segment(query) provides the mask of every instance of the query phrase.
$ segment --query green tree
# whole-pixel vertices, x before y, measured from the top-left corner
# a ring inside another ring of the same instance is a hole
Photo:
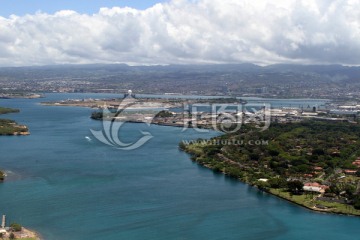
[[[285,179],[284,178],[276,177],[277,178],[273,178],[269,179],[268,183],[272,189],[273,188],[277,189],[280,188],[285,188],[287,185],[287,183]]]
[[[267,182],[261,181],[257,181],[256,183],[257,187],[261,190],[266,191],[270,188],[270,184]]]
[[[287,184],[288,189],[291,193],[296,194],[300,194],[303,190],[303,186],[304,186],[302,182],[297,180],[293,180],[295,181],[289,181]]]
[[[182,150],[186,150],[187,145],[183,142],[180,142],[179,144],[179,148]]]
[[[155,117],[158,118],[173,117],[173,113],[170,112],[165,110],[163,110],[158,113],[157,114]]]
[[[354,204],[354,208],[360,210],[360,197],[359,197],[355,200]]]
[[[11,239],[15,239],[15,237],[14,233],[10,233],[9,239],[10,238]]]
[[[11,223],[10,227],[11,227],[13,231],[17,232],[21,231],[22,227],[20,224],[16,223]]]
[[[322,149],[320,148],[315,148],[312,152],[313,155],[324,155],[325,153],[326,152]]]

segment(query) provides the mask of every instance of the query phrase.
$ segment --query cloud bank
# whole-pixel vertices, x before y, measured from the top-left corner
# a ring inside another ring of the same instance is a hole
[[[60,11],[54,14],[38,13],[33,15],[17,16],[13,15],[8,18],[0,17],[0,66],[41,65],[75,63],[109,63],[148,64],[187,64],[210,63],[234,63],[251,62],[261,64],[283,63],[360,65],[360,0],[279,0],[273,1],[257,0],[174,0],[168,3],[158,4],[145,10],[138,10],[130,8],[101,8],[98,13],[92,15],[82,14],[69,10]]]

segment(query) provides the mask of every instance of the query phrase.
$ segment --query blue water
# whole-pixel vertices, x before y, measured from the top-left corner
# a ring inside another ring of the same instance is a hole
[[[201,167],[191,162],[186,154],[178,150],[178,141],[215,136],[215,132],[202,134],[190,129],[184,132],[179,128],[153,126],[149,128],[144,124],[128,124],[121,130],[128,141],[137,138],[140,129],[152,132],[154,138],[136,151],[123,151],[104,145],[92,137],[90,129],[101,130],[101,122],[93,121],[88,117],[93,110],[89,109],[68,107],[44,107],[37,102],[74,97],[74,95],[50,94],[47,99],[25,100],[21,99],[7,100],[0,100],[0,105],[21,108],[22,113],[3,116],[14,119],[29,126],[32,135],[25,137],[0,137],[0,167],[12,172],[9,180],[0,185],[0,214],[7,214],[9,221],[19,222],[28,227],[39,231],[46,240],[83,239],[165,239],[268,239],[288,240],[293,239],[321,239],[332,240],[357,239],[360,233],[360,218],[315,213],[291,204]],[[82,95],[78,97],[103,97],[103,95]],[[86,141],[85,136],[89,136],[94,140]]]

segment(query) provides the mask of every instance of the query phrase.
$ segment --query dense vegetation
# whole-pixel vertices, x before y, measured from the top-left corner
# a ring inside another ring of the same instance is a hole
[[[0,182],[4,181],[5,177],[5,173],[1,170],[0,171]]]
[[[14,232],[18,232],[22,230],[22,226],[20,224],[16,223],[11,223],[10,227],[11,227]]]
[[[338,180],[343,175],[342,170],[357,170],[356,166],[351,163],[360,156],[360,126],[356,124],[323,122],[319,121],[305,121],[300,123],[284,124],[273,123],[269,129],[262,132],[249,125],[243,126],[239,132],[225,135],[206,141],[198,141],[190,143],[180,143],[180,148],[190,153],[193,160],[216,171],[224,173],[265,190],[278,189],[284,189],[292,194],[302,194],[302,187],[304,182],[309,181],[328,185],[327,193],[338,197],[341,192],[343,198],[360,208],[360,199],[357,185],[360,179],[360,170],[357,175]],[[259,179],[266,179],[269,181],[259,181]]]
[[[0,107],[0,114],[14,113],[18,113],[19,111],[19,109],[14,109],[8,108]]]
[[[160,112],[156,114],[155,118],[160,118],[173,117],[173,113],[170,112],[165,110],[164,110],[160,111]]]
[[[24,133],[28,132],[28,129],[26,127],[20,126],[14,121],[13,120],[5,119],[0,119],[0,135],[13,135],[17,133]]]
[[[91,118],[95,120],[102,120],[103,116],[103,113],[101,112],[95,111],[91,114]]]
[[[0,135],[11,135],[24,133],[28,132],[28,130],[25,126],[21,126],[16,123],[15,121],[7,119],[0,119]],[[17,109],[6,108],[0,107],[0,114],[17,113],[20,111]]]

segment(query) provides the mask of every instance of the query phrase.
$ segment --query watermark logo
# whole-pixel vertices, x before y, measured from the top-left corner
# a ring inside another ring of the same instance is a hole
[[[209,127],[214,130],[226,133],[235,133],[239,131],[243,124],[251,124],[261,131],[265,131],[270,127],[271,119],[271,104],[264,104],[253,103],[249,104],[196,104],[184,106],[184,123],[183,132],[189,128],[192,128],[199,132],[209,132]]]
[[[269,145],[269,140],[252,140],[244,141],[246,140],[226,139],[216,139],[206,140],[202,139],[200,140],[184,140],[183,139],[182,144],[186,145],[186,146],[195,144],[196,145],[200,145],[207,146],[211,145],[212,146],[245,146],[265,146]]]
[[[163,101],[157,101],[139,100],[135,98],[131,97],[126,97],[118,106],[109,108],[104,106],[102,112],[96,113],[95,119],[102,120],[102,131],[91,130],[91,132],[96,139],[105,144],[121,150],[134,150],[144,145],[154,137],[149,131],[145,131],[139,130],[140,134],[137,140],[129,142],[125,142],[123,136],[127,132],[122,130],[125,122],[140,123],[146,123],[148,127],[152,124],[181,127],[183,132],[190,128],[200,133],[207,133],[211,130],[220,131],[226,133],[235,133],[239,131],[244,124],[250,124],[260,131],[264,131],[269,128],[271,120],[271,108],[270,104],[258,104],[254,103],[248,104],[241,103],[227,104],[198,104],[184,105],[182,111],[176,112],[164,111],[165,105]]]
[[[142,135],[137,141],[127,143],[122,141],[120,136],[121,130],[126,121],[125,112],[132,108],[137,108],[138,104],[135,99],[130,98],[124,100],[119,106],[116,111],[117,112],[110,111],[108,107],[104,107],[101,115],[102,121],[102,130],[98,131],[90,130],[94,137],[104,144],[114,147],[120,150],[124,150],[128,151],[130,150],[134,150],[142,146],[154,137],[150,132],[139,130]],[[151,124],[151,120],[156,114],[154,112],[153,116],[148,115],[147,118],[141,121],[149,125]]]

